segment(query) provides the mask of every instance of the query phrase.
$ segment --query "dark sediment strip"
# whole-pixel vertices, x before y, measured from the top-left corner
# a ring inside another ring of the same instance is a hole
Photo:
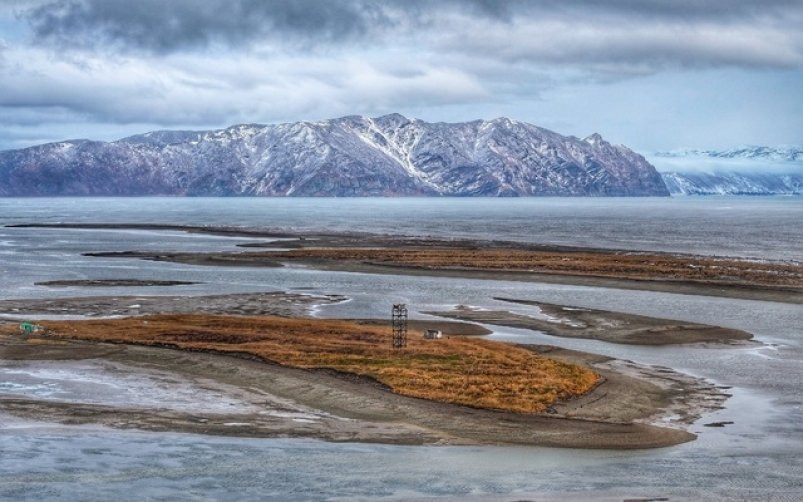
[[[55,287],[146,287],[169,286],[195,285],[201,283],[197,282],[162,280],[114,279],[90,279],[86,280],[56,280],[36,282],[35,285]]]

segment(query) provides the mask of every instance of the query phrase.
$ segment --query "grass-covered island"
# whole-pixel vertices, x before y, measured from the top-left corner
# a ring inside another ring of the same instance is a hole
[[[590,369],[541,356],[529,350],[508,344],[467,337],[453,337],[437,340],[425,340],[419,336],[410,336],[407,347],[397,350],[392,348],[390,328],[348,321],[266,316],[157,315],[141,317],[79,321],[45,321],[41,323],[50,337],[133,344],[215,352],[254,357],[293,368],[328,369],[374,380],[401,395],[479,408],[522,413],[542,412],[558,400],[576,397],[588,392],[599,381],[599,375]]]
[[[209,314],[157,313],[132,317],[67,321],[39,320],[42,330],[23,336],[18,323],[0,322],[0,360],[16,371],[65,375],[71,382],[87,382],[88,389],[65,400],[56,396],[0,395],[0,411],[25,419],[79,425],[253,437],[304,437],[335,441],[405,444],[516,444],[560,447],[632,449],[668,446],[692,440],[696,436],[685,429],[707,411],[719,409],[727,396],[713,384],[665,368],[639,365],[629,361],[551,346],[515,345],[476,338],[485,331],[475,324],[451,321],[412,321],[406,349],[393,350],[389,325],[378,320],[324,320],[296,314],[287,316],[228,314],[243,295],[195,297],[195,304],[209,306]],[[288,309],[305,312],[304,300],[285,294],[263,295],[263,310]],[[437,340],[423,340],[421,327],[442,328],[447,337]],[[97,385],[108,386],[112,396],[129,395],[124,401],[106,400],[92,391]],[[74,307],[92,313],[82,298]],[[195,387],[196,393],[182,396],[180,389]],[[101,297],[88,299],[102,305]],[[144,386],[130,382],[155,382]],[[71,305],[68,298],[57,305]]]

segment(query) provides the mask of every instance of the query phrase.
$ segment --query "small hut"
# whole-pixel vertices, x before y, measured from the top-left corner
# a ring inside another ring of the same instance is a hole
[[[424,331],[423,338],[427,340],[433,340],[440,339],[444,336],[443,335],[441,330],[432,329],[428,329]]]

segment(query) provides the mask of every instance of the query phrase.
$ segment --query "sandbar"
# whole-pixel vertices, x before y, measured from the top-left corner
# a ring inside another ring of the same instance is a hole
[[[671,345],[701,343],[733,344],[747,341],[753,338],[752,334],[739,330],[717,326],[671,320],[604,310],[558,305],[534,301],[496,298],[508,302],[536,307],[533,312],[523,313],[500,310],[479,309],[461,305],[449,311],[425,312],[427,314],[468,321],[542,331],[552,336],[601,340],[612,343],[635,345]]]

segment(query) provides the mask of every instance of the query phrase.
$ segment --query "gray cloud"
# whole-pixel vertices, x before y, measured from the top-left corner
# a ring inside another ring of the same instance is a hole
[[[373,62],[351,57],[275,56],[268,62],[259,54],[247,53],[210,56],[206,54],[184,54],[163,58],[53,57],[41,49],[13,48],[8,63],[0,65],[0,115],[5,125],[27,126],[45,121],[47,116],[81,120],[121,124],[156,123],[169,127],[216,126],[240,122],[296,120],[300,117],[323,117],[356,113],[370,113],[399,109],[405,106],[427,106],[469,102],[485,98],[488,92],[476,78],[457,69],[419,63],[402,66],[385,63],[381,57]]]
[[[63,135],[105,136],[145,123],[140,129],[222,127],[233,123],[315,119],[355,113],[378,114],[397,110],[435,120],[512,115],[577,134],[614,128],[627,109],[633,122],[673,107],[694,75],[733,71],[739,78],[720,78],[712,88],[740,86],[745,76],[779,74],[799,79],[803,62],[803,3],[799,0],[671,0],[271,0],[0,0],[0,27],[10,27],[0,40],[0,114],[4,128],[0,140],[13,128],[22,131],[14,141]],[[733,110],[729,118],[705,124],[725,137],[741,137],[763,128],[790,137],[800,129],[801,103],[796,82],[776,89],[753,83],[754,92],[740,94],[707,118]],[[757,107],[747,113],[745,103],[765,94],[772,97],[765,113]],[[747,131],[732,128],[765,116],[776,115]],[[682,74],[683,79],[641,88],[639,82],[665,79]],[[662,85],[671,90],[661,101],[655,97]],[[599,101],[599,113],[589,113],[587,109]],[[618,96],[615,89],[637,89]],[[653,101],[662,107],[645,112]]]
[[[140,49],[160,53],[207,46],[214,43],[237,46],[261,39],[281,39],[292,42],[338,42],[361,37],[372,27],[387,25],[390,21],[382,10],[362,1],[326,2],[311,0],[275,0],[268,2],[257,0],[175,0],[168,2],[161,0],[57,0],[28,11],[27,17],[37,39],[60,45],[72,46],[97,47],[111,43],[121,49]]]
[[[694,25],[680,22],[629,26],[611,25],[555,19],[548,21],[515,24],[503,30],[470,30],[466,33],[444,32],[436,42],[444,51],[470,53],[475,56],[514,63],[530,63],[581,68],[594,76],[623,77],[650,74],[665,68],[700,68],[722,66],[753,68],[803,68],[803,35],[790,27],[749,23],[725,26],[713,23]]]
[[[594,72],[602,68],[625,75],[650,71],[667,65],[758,66],[782,67],[799,66],[803,58],[803,36],[798,28],[803,21],[803,3],[793,0],[769,0],[762,2],[734,0],[600,0],[564,0],[558,3],[541,0],[332,0],[172,0],[52,0],[28,11],[26,16],[37,41],[60,48],[75,47],[93,50],[111,48],[122,52],[143,51],[162,55],[208,47],[248,49],[257,46],[279,51],[317,48],[324,51],[338,50],[345,44],[358,43],[435,53],[442,51],[537,63],[586,66]]]
[[[790,9],[799,10],[801,6],[799,0],[766,0],[759,2],[752,0],[628,0],[562,0],[559,8],[590,12],[597,14],[601,12],[616,13],[630,16],[660,18],[680,18],[690,21],[713,18],[722,19],[742,19],[755,16],[776,15]],[[518,4],[518,8],[546,7],[550,2],[544,0],[525,1]]]

